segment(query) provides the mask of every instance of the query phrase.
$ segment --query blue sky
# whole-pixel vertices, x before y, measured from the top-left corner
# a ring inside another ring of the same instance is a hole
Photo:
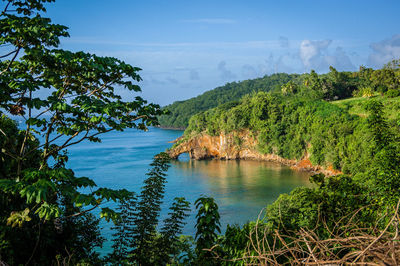
[[[357,70],[360,65],[377,68],[393,58],[400,58],[400,24],[398,18],[400,10],[400,0],[386,1],[350,0],[344,1],[310,0],[298,1],[217,1],[131,0],[58,0],[53,4],[48,4],[48,15],[54,22],[68,26],[71,38],[63,39],[61,48],[77,51],[82,50],[100,55],[117,57],[135,66],[141,67],[143,97],[151,101],[163,105],[195,96],[228,82],[250,79],[277,72],[301,73],[308,72],[313,69],[321,73],[326,72],[331,64],[339,70]]]

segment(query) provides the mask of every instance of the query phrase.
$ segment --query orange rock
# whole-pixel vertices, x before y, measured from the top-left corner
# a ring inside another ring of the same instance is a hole
[[[291,166],[292,169],[304,171],[309,171],[317,173],[323,173],[326,175],[336,175],[342,173],[331,166],[325,168],[321,166],[312,164],[307,153],[304,156],[300,161],[283,158],[274,154],[262,154],[257,149],[257,141],[252,136],[248,130],[243,130],[239,132],[234,132],[227,134],[221,134],[218,136],[211,136],[204,133],[197,135],[169,150],[168,152],[171,158],[178,158],[179,155],[183,153],[189,153],[190,158],[198,160],[211,158],[222,159],[246,159],[277,162]],[[240,145],[236,144],[238,137],[240,140]]]

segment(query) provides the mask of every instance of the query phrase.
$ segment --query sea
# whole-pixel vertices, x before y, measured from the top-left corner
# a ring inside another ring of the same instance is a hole
[[[161,226],[163,221],[168,215],[168,209],[171,205],[175,197],[183,197],[191,203],[191,211],[186,220],[186,224],[182,234],[195,236],[196,212],[194,201],[201,196],[213,197],[218,205],[221,218],[221,228],[223,232],[227,225],[241,225],[264,215],[265,207],[273,202],[283,193],[288,193],[296,187],[309,186],[309,173],[293,170],[287,166],[276,163],[245,160],[203,160],[199,161],[190,159],[188,154],[182,154],[177,160],[173,160],[167,174],[167,180],[161,213],[159,218]],[[172,146],[170,142],[182,135],[183,131],[151,127],[146,132],[133,129],[129,129],[122,132],[110,132],[103,135],[101,143],[84,142],[68,148],[69,158],[67,166],[73,170],[77,176],[84,176],[93,179],[98,186],[116,189],[124,188],[139,194],[154,156]],[[107,240],[99,251],[103,256],[111,251],[112,223],[102,221],[100,225],[102,234]],[[109,207],[116,207],[116,203],[110,202],[103,205]],[[94,214],[99,212],[95,209]]]

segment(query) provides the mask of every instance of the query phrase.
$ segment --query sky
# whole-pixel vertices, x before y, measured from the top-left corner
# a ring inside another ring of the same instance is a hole
[[[98,0],[59,0],[47,6],[47,15],[55,23],[68,26],[71,37],[62,39],[60,48],[69,50],[90,52],[102,56],[116,57],[134,66],[142,68],[140,74],[143,80],[140,84],[143,91],[140,96],[152,102],[164,105],[196,96],[206,91],[230,82],[256,78],[278,72],[295,73],[309,72],[313,69],[320,73],[326,73],[331,65],[338,70],[357,70],[360,65],[378,68],[395,58],[400,58],[400,23],[398,19],[400,11],[400,0],[382,0],[378,1],[362,0],[318,0],[246,1],[204,0],[200,1],[150,0],[116,0],[112,1]],[[121,91],[121,95],[128,95],[128,91]]]

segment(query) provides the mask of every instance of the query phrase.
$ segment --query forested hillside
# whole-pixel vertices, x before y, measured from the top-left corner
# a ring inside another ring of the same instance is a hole
[[[288,97],[261,92],[256,94],[246,96],[238,104],[221,106],[198,114],[192,117],[186,130],[183,139],[188,139],[199,134],[207,134],[211,136],[216,136],[249,130],[257,142],[257,150],[263,154],[274,154],[286,159],[299,160],[308,154],[313,164],[329,167],[348,173],[356,173],[364,170],[370,162],[371,155],[367,152],[369,145],[365,140],[369,135],[365,117],[349,114],[348,110],[341,108],[334,104],[322,100],[303,97]],[[397,119],[389,120],[389,125],[395,126]],[[394,106],[396,113],[400,113],[400,106]],[[240,147],[241,139],[235,143]],[[364,109],[364,113],[368,113],[368,109]]]
[[[190,117],[196,113],[210,109],[225,103],[238,100],[245,95],[252,92],[280,90],[280,87],[284,84],[299,77],[299,75],[293,74],[279,73],[251,80],[247,80],[240,82],[233,82],[206,92],[196,97],[183,101],[178,101],[165,107],[164,108],[170,111],[170,115],[163,115],[159,117],[160,125],[164,127],[181,128],[187,127]]]
[[[229,144],[239,147],[250,137],[258,140],[254,148],[263,154],[274,154],[290,159],[309,157],[312,163],[340,170],[342,174],[330,177],[319,174],[311,176],[310,181],[316,185],[312,188],[297,188],[289,194],[282,194],[272,205],[267,206],[264,218],[240,227],[234,226],[228,227],[226,233],[213,241],[212,254],[219,259],[216,264],[228,265],[245,263],[254,264],[268,264],[335,263],[342,264],[364,262],[393,265],[400,259],[400,253],[398,229],[400,200],[400,90],[398,62],[393,62],[381,70],[361,69],[360,72],[342,74],[332,69],[327,75],[318,75],[314,72],[306,76],[301,83],[289,83],[282,86],[281,93],[260,92],[245,96],[238,102],[223,105],[192,116],[183,137],[175,145],[174,149],[201,136],[218,136],[232,133],[237,137]],[[350,95],[358,96],[342,100]],[[242,132],[248,132],[248,136],[243,136]]]
[[[399,79],[398,62],[395,61],[388,64],[382,69],[374,70],[370,68],[360,67],[359,72],[339,72],[335,69],[331,67],[329,73],[320,75],[312,71],[308,74],[286,74],[284,73],[274,74],[261,78],[239,82],[233,82],[206,92],[196,97],[183,101],[179,101],[165,107],[171,113],[168,115],[163,115],[159,117],[160,125],[164,127],[181,128],[186,128],[189,120],[191,116],[198,113],[218,106],[225,103],[237,101],[245,95],[251,93],[263,91],[266,92],[280,92],[284,95],[295,94],[300,92],[300,88],[305,86],[315,92],[315,97],[331,101],[347,98],[353,96],[371,96],[378,93],[390,97],[394,97],[399,96],[398,85],[399,87]]]
[[[332,68],[330,72],[321,76],[314,72],[302,75],[281,86],[281,89],[273,92],[259,92],[246,95],[239,101],[224,104],[212,109],[194,115],[190,120],[184,135],[184,139],[197,134],[205,133],[211,136],[244,130],[249,130],[258,141],[257,149],[263,154],[275,154],[288,159],[299,159],[309,153],[312,164],[329,166],[347,173],[355,173],[365,168],[361,164],[368,164],[369,158],[366,152],[368,144],[363,141],[367,138],[366,119],[369,113],[368,104],[371,99],[381,105],[390,126],[396,125],[400,112],[400,78],[398,66],[398,62],[393,62],[384,68],[379,70],[365,69],[361,68],[359,72],[339,72]],[[394,77],[384,79],[381,77]],[[355,95],[361,97],[349,97]],[[348,98],[343,100],[336,99]]]

